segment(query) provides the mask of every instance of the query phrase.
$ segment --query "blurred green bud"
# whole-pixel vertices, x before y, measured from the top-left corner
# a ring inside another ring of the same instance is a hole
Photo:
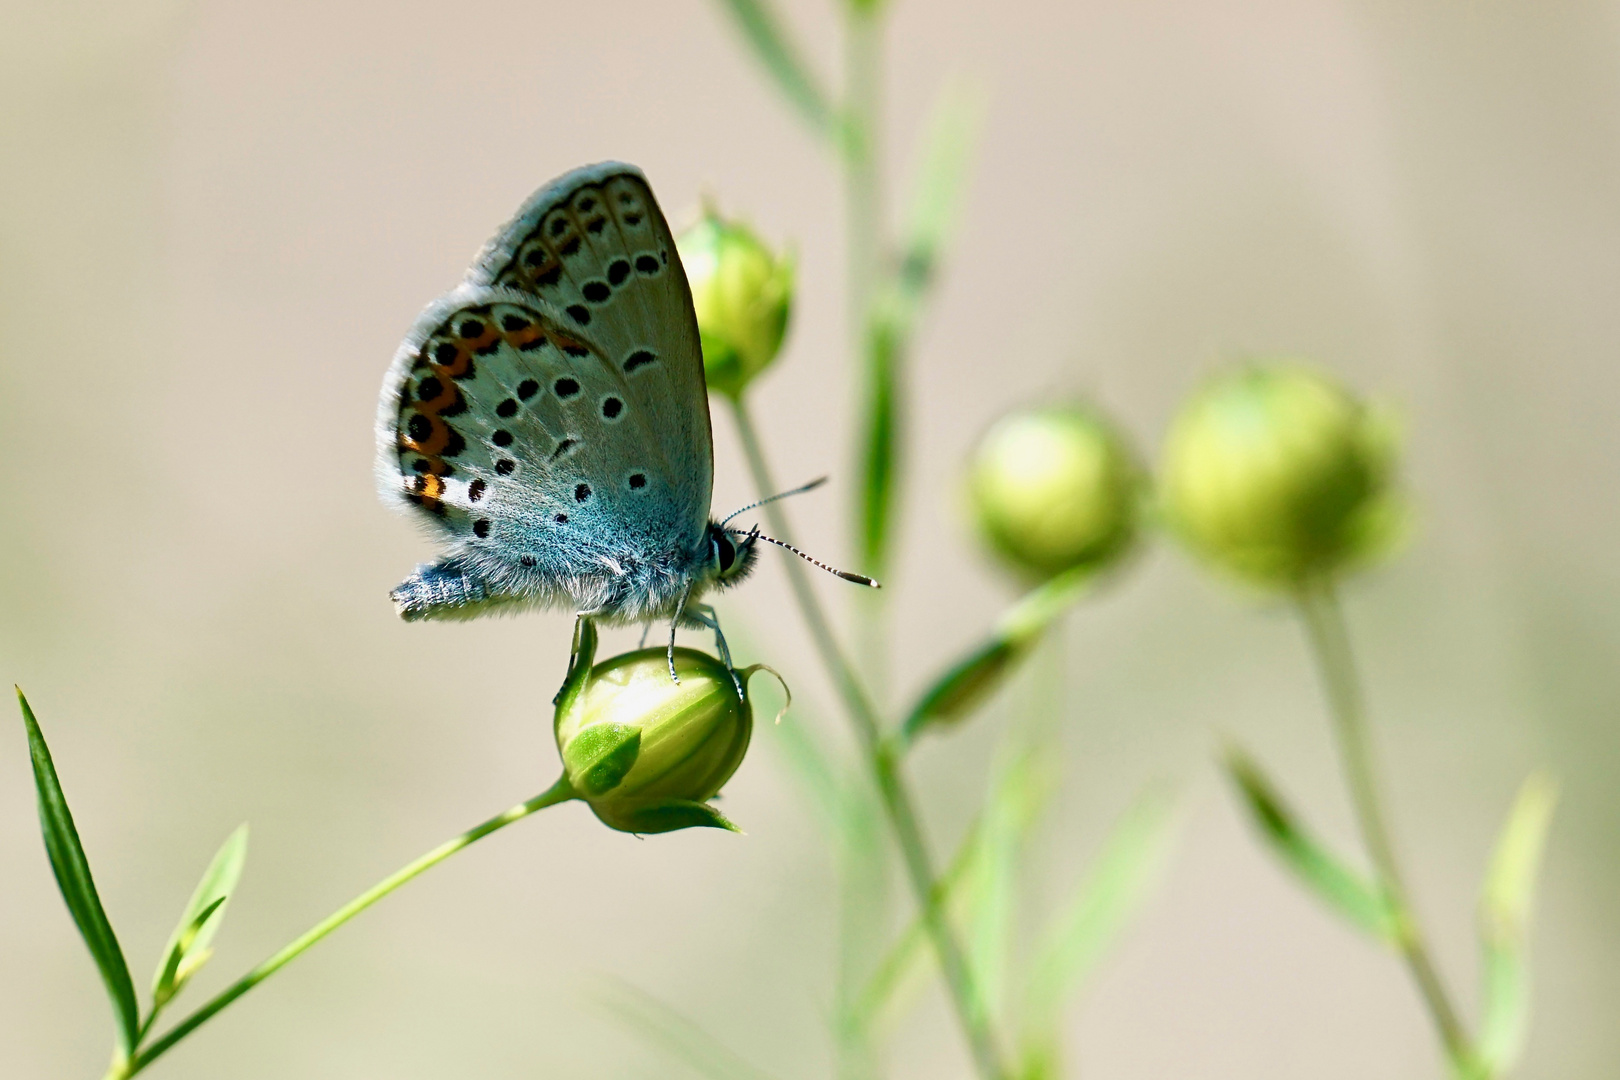
[[[747,226],[722,219],[712,208],[706,207],[702,219],[679,237],[678,248],[691,290],[698,321],[708,389],[738,399],[750,382],[774,360],[782,343],[789,317],[795,281],[792,255],[775,256]]]
[[[1329,574],[1377,553],[1394,533],[1399,509],[1391,491],[1395,451],[1390,427],[1338,383],[1298,363],[1254,364],[1217,375],[1196,392],[1172,425],[1165,449],[1162,484],[1168,520],[1189,546],[1213,563],[1259,584],[1288,587],[1318,575]]]
[[[1081,405],[1067,404],[1012,412],[995,423],[983,437],[968,464],[966,487],[970,511],[985,541],[1005,562],[1031,579],[1042,580],[1074,567],[1087,566],[1100,570],[1127,552],[1137,535],[1146,475],[1120,432],[1096,411]]]
[[[707,802],[716,796],[744,759],[752,731],[752,709],[746,693],[747,680],[758,668],[738,670],[736,682],[723,664],[706,654],[681,647],[674,652],[679,682],[672,681],[664,648],[651,648],[623,654],[592,666],[598,637],[590,619],[580,618],[568,677],[556,700],[555,735],[568,780],[580,798],[611,828],[635,834],[657,833],[697,826],[736,828]]]

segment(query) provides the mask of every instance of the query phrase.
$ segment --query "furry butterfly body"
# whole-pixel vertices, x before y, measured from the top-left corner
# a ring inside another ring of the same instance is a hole
[[[378,480],[382,496],[422,521],[445,545],[438,560],[420,566],[390,594],[405,619],[467,618],[530,608],[567,608],[614,624],[660,619],[717,629],[711,611],[698,602],[707,589],[741,580],[757,557],[750,537],[739,541],[708,517],[713,472],[711,431],[696,317],[676,246],[644,176],[632,166],[608,162],[567,173],[538,191],[481,251],[462,284],[424,309],[397,352],[384,383],[377,420]]]

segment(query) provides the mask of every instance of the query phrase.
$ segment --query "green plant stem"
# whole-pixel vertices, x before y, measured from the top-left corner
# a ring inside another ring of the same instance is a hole
[[[1343,615],[1332,579],[1322,578],[1301,583],[1295,598],[1307,632],[1333,720],[1340,756],[1361,836],[1397,921],[1396,944],[1429,1012],[1452,1065],[1462,1076],[1476,1076],[1473,1047],[1439,974],[1409,898],[1384,811],[1366,722],[1364,702]]]
[[[155,1042],[135,1054],[128,1062],[110,1070],[104,1080],[120,1080],[135,1075],[220,1011],[362,911],[427,870],[483,838],[542,809],[577,797],[565,776],[542,793],[491,818],[419,857],[344,905],[191,1013]]]
[[[879,715],[836,639],[802,563],[789,559],[785,564],[796,601],[820,657],[836,687],[857,734],[900,849],[910,883],[932,939],[960,1023],[982,1080],[1002,1080],[1006,1075],[980,995],[961,946],[947,920],[937,878],[903,773],[892,743],[883,737]],[[762,498],[777,491],[745,403],[732,400],[739,436],[755,484]],[[779,502],[762,507],[777,538],[792,544],[792,533]]]

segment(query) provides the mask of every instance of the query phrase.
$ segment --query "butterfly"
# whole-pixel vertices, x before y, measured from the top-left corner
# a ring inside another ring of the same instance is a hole
[[[670,676],[678,626],[713,629],[723,661],[731,667],[729,652],[705,593],[741,582],[756,564],[756,539],[788,544],[711,519],[712,438],[697,319],[675,242],[643,173],[632,165],[610,162],[575,169],[539,189],[483,248],[459,286],[427,306],[400,345],[384,381],[377,419],[377,473],[381,497],[420,519],[444,544],[437,560],[420,566],[389,594],[404,619],[462,619],[534,608],[568,608],[611,625],[670,620]]]

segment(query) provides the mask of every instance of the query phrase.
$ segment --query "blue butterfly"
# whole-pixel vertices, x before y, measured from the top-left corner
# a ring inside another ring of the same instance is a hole
[[[459,287],[429,304],[402,343],[384,380],[377,422],[377,474],[382,497],[418,515],[445,544],[438,561],[422,565],[390,593],[405,620],[463,618],[533,608],[566,608],[613,625],[669,619],[671,676],[675,627],[711,628],[728,668],[731,660],[705,592],[739,583],[756,564],[756,539],[781,542],[710,519],[712,439],[698,328],[690,291],[670,230],[641,171],[628,164],[604,163],[573,170],[537,191],[482,250]]]

